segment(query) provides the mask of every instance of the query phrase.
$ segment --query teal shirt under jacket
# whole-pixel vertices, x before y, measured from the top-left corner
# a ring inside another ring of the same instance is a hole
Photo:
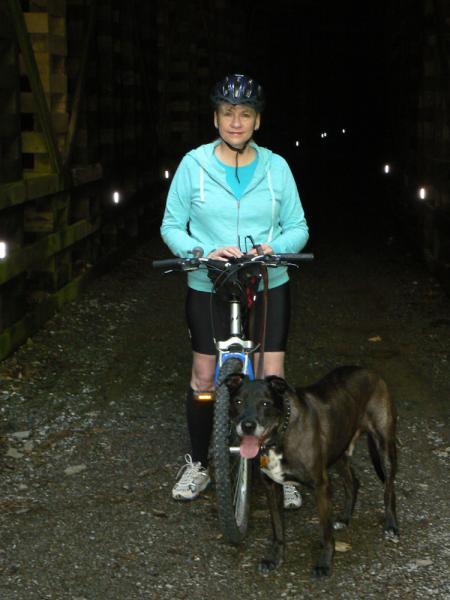
[[[225,170],[215,158],[214,149],[220,140],[201,146],[185,154],[174,176],[169,191],[161,229],[162,238],[174,255],[186,258],[193,247],[202,247],[205,256],[214,249],[229,245],[239,246],[245,252],[244,238],[251,235],[256,244],[269,244],[275,253],[300,252],[308,241],[308,229],[296,184],[287,162],[280,156],[251,142],[258,155],[257,165],[252,178],[240,199],[236,198],[226,179]],[[188,273],[188,286],[199,291],[211,291],[212,287],[205,268]],[[282,267],[269,270],[269,287],[276,287],[288,281],[287,268]]]

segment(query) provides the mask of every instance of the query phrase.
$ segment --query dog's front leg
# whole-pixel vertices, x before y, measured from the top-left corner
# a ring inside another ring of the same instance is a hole
[[[334,541],[330,490],[328,476],[326,472],[324,472],[320,481],[316,482],[315,488],[316,492],[316,499],[318,508],[321,531],[321,551],[317,562],[313,568],[311,574],[312,578],[317,578],[330,575],[334,550]]]
[[[268,555],[260,562],[259,571],[262,575],[267,575],[270,571],[275,569],[282,564],[284,559],[285,547],[285,534],[283,504],[283,488],[281,484],[276,483],[263,474],[263,479],[270,512],[273,536],[271,548]]]

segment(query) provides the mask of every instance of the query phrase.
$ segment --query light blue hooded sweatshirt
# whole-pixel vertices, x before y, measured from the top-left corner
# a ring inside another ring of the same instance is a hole
[[[174,176],[169,191],[161,229],[162,238],[174,255],[187,258],[194,247],[202,247],[205,256],[216,248],[231,245],[238,246],[245,252],[245,237],[251,235],[256,244],[269,244],[275,253],[294,253],[302,250],[308,239],[308,229],[295,181],[287,162],[280,156],[251,142],[258,155],[257,165],[252,179],[238,201],[226,179],[225,169],[214,156],[214,149],[220,140],[203,145],[187,153],[182,160]],[[206,269],[188,272],[188,285],[195,290],[209,292],[212,288]],[[269,269],[269,288],[277,287],[288,281],[287,269],[283,267]]]

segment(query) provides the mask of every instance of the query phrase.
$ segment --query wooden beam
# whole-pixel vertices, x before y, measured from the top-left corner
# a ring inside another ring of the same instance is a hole
[[[66,303],[75,299],[101,274],[105,272],[125,256],[129,256],[135,247],[132,242],[127,249],[114,250],[100,259],[93,268],[80,275],[56,292],[47,294],[39,304],[19,321],[13,324],[0,334],[0,361],[10,354],[43,326],[56,311],[61,309]]]
[[[87,237],[97,231],[100,227],[101,223],[98,219],[96,222],[84,221],[80,221],[73,224],[62,230],[49,235],[28,246],[20,248],[14,252],[7,258],[0,261],[0,284],[5,282],[45,260],[64,249]]]
[[[10,354],[44,325],[55,312],[61,308],[64,304],[77,298],[94,279],[97,274],[97,270],[93,269],[81,275],[56,292],[51,294],[47,294],[43,301],[21,319],[0,333],[0,361]]]
[[[76,85],[70,112],[70,120],[66,138],[64,160],[64,165],[69,165],[71,160],[73,149],[78,118],[80,110],[81,97],[85,84],[90,46],[93,36],[96,13],[96,0],[91,0],[89,11],[88,22],[86,34],[84,41],[82,54],[80,68],[77,78]]]
[[[24,15],[19,0],[8,0],[9,11],[12,19],[22,57],[30,83],[36,105],[37,113],[44,136],[50,160],[52,171],[58,175],[62,173],[62,162],[60,153],[58,149],[54,132],[50,116],[50,113],[37,66],[35,57],[26,26]]]

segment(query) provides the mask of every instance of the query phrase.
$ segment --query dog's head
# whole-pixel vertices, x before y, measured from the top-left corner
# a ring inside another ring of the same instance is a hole
[[[236,428],[237,434],[241,437],[240,450],[241,455],[246,458],[254,458],[258,453],[262,443],[284,422],[284,396],[289,387],[285,380],[276,376],[271,376],[264,379],[252,380],[241,374],[234,374],[227,377],[224,383],[228,388],[230,396],[230,417]]]

